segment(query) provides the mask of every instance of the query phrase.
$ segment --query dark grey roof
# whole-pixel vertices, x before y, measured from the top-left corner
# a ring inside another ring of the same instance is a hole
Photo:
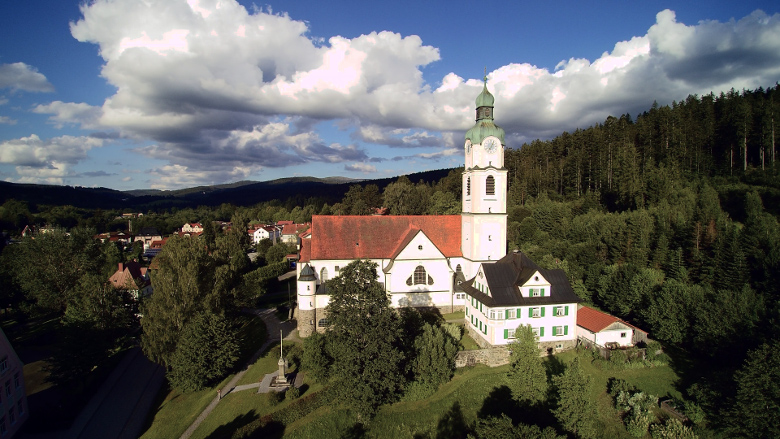
[[[493,264],[482,264],[486,283],[491,293],[491,296],[486,295],[473,287],[474,279],[464,283],[461,286],[465,292],[489,307],[512,306],[527,306],[570,303],[577,303],[582,301],[574,292],[564,271],[560,269],[543,269],[539,267],[525,255],[519,252],[513,252]],[[543,297],[522,297],[519,287],[526,283],[537,270],[550,283],[551,289],[550,294]]]
[[[464,292],[464,291],[461,285],[466,283],[465,275],[461,272],[457,271],[453,274],[453,290],[456,292]]]
[[[135,235],[140,236],[161,236],[157,229],[154,227],[144,227]]]
[[[311,267],[309,264],[306,264],[302,270],[298,279],[300,281],[311,281],[316,280],[316,273]]]

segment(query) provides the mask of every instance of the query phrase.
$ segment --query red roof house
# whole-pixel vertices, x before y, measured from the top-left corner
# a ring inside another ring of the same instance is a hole
[[[647,332],[640,329],[614,316],[587,306],[581,305],[577,313],[578,336],[579,336],[599,346],[605,346],[609,343],[615,343],[619,346],[632,346],[638,342],[647,340]]]

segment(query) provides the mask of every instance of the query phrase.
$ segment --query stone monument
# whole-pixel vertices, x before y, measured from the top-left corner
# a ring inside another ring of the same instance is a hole
[[[280,330],[280,357],[277,364],[278,364],[279,368],[277,376],[275,376],[271,383],[270,387],[278,391],[283,390],[289,387],[290,385],[285,374],[286,365],[286,361],[283,356],[283,334]]]

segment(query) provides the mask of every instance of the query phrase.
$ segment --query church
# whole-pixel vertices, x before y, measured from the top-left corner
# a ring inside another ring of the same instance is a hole
[[[377,264],[378,278],[390,298],[392,307],[435,307],[444,312],[465,311],[466,327],[472,337],[483,347],[504,345],[514,340],[514,330],[521,324],[532,325],[542,347],[563,349],[576,344],[576,320],[578,299],[562,270],[543,270],[518,251],[507,254],[507,194],[508,172],[504,165],[505,133],[493,120],[494,96],[488,91],[486,78],[483,89],[476,100],[476,124],[465,134],[465,166],[462,178],[462,213],[457,215],[397,216],[313,216],[310,230],[301,239],[300,258],[297,269],[297,323],[300,337],[307,337],[315,331],[324,331],[329,324],[325,310],[328,303],[327,280],[338,275],[340,268],[357,259],[371,260]]]

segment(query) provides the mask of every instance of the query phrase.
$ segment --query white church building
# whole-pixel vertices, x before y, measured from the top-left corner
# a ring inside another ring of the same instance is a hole
[[[510,343],[519,324],[529,324],[539,333],[540,344],[555,347],[567,347],[576,343],[576,310],[579,299],[573,292],[562,270],[542,270],[521,253],[507,254],[507,170],[504,166],[504,130],[493,122],[493,98],[485,85],[476,100],[476,124],[466,133],[464,146],[465,160],[462,189],[462,213],[458,215],[400,216],[313,216],[310,231],[301,241],[300,260],[297,269],[297,323],[300,336],[305,337],[329,326],[325,311],[329,298],[325,283],[339,274],[340,269],[357,258],[377,262],[377,273],[394,307],[435,307],[445,312],[466,310],[466,326],[474,339],[484,347]]]

